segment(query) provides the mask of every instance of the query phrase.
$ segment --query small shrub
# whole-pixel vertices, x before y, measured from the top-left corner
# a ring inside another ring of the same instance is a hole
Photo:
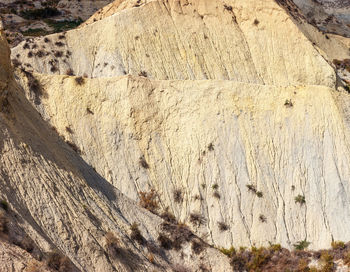
[[[149,167],[148,163],[147,162],[143,156],[139,158],[139,163],[143,168],[148,169]]]
[[[295,190],[295,186],[293,184],[291,187],[292,192],[293,191]]]
[[[71,263],[69,259],[67,257],[60,253],[56,251],[52,252],[50,252],[47,257],[47,263],[48,267],[60,272],[71,271],[72,269]]]
[[[157,239],[163,249],[168,250],[172,249],[172,245],[173,243],[167,236],[162,233],[160,233]]]
[[[300,203],[298,204],[302,205],[306,203],[305,198],[305,196],[299,194],[299,195],[295,197],[295,203]]]
[[[154,189],[153,189],[149,192],[139,192],[140,204],[142,207],[156,214],[159,207],[157,199],[157,195]]]
[[[46,43],[52,42],[51,41],[49,38],[45,37],[44,40],[45,44]]]
[[[257,191],[256,193],[257,197],[262,198],[263,197],[263,193],[261,191]]]
[[[249,270],[252,271],[260,271],[261,267],[267,263],[270,259],[271,257],[270,252],[263,247],[257,248],[256,247],[252,247],[252,259],[249,261],[248,266]]]
[[[212,185],[212,189],[215,190],[217,190],[219,187],[220,186],[216,183]]]
[[[58,39],[65,39],[65,35],[60,35],[59,34]]]
[[[229,229],[228,225],[226,223],[222,222],[218,222],[218,227],[221,232],[226,231]]]
[[[222,198],[221,197],[221,194],[220,196],[219,192],[215,191],[213,194],[214,197],[218,199]]]
[[[83,77],[79,76],[80,77],[76,77],[75,80],[76,84],[81,86],[82,85],[85,83],[85,79]]]
[[[130,227],[131,231],[131,239],[134,240],[141,245],[144,245],[146,242],[145,238],[142,235],[138,227],[138,224],[134,222]]]
[[[31,51],[29,51],[27,55],[28,58],[32,58],[33,56],[33,52]]]
[[[177,203],[182,203],[183,200],[182,191],[181,189],[175,189],[173,192],[174,201]]]
[[[287,99],[284,104],[284,107],[285,105],[288,109],[289,108],[293,107],[293,104],[291,100],[289,99],[290,100]]]
[[[297,250],[305,250],[310,244],[311,243],[305,240],[301,240],[303,241],[300,241],[293,245],[296,251]]]
[[[0,203],[0,208],[1,208],[7,212],[8,212],[9,208],[9,205],[7,201],[5,200],[1,200]]]
[[[235,253],[236,255],[236,251],[234,247],[232,245],[229,249],[221,248],[220,251],[224,254],[229,257],[232,257]]]
[[[193,252],[197,255],[201,253],[205,248],[205,244],[202,241],[198,240],[199,241],[195,240],[192,240],[191,244],[191,248]]]
[[[36,54],[37,57],[42,58],[45,54],[43,50],[39,50]]]
[[[280,244],[274,244],[270,243],[269,249],[274,252],[278,252],[281,251],[282,248]]]
[[[66,70],[66,75],[73,76],[74,76],[74,72],[73,69],[70,68]]]
[[[345,243],[341,241],[332,241],[331,246],[334,250],[343,249],[347,248],[346,247]]]
[[[50,71],[54,73],[58,71],[57,67],[54,65],[52,65],[50,69]]]
[[[214,149],[214,147],[213,143],[210,143],[208,146],[208,150],[211,151],[215,150]]]
[[[249,189],[248,190],[254,193],[258,192],[257,191],[255,187],[256,186],[252,184],[249,184],[245,186]]]
[[[139,74],[139,76],[146,77],[148,77],[148,75],[146,71],[141,71]]]
[[[63,47],[64,45],[64,43],[60,41],[56,42],[55,41],[55,45],[59,47]]]
[[[192,213],[191,212],[189,221],[194,225],[199,226],[205,223],[206,220],[205,219],[201,214],[197,213]]]
[[[257,24],[258,26],[260,22],[259,21],[259,20],[255,19],[253,23],[253,24],[257,26]]]
[[[259,220],[263,223],[265,223],[267,220],[267,218],[262,214],[259,215]]]
[[[63,56],[63,52],[61,51],[55,51],[54,56],[57,58],[61,58]]]
[[[105,236],[106,244],[107,249],[111,252],[114,257],[118,252],[119,250],[119,239],[115,237],[115,235],[111,232],[107,232]]]
[[[169,209],[167,206],[167,208],[160,216],[161,218],[170,223],[177,224],[177,221],[174,215],[170,212],[169,213]]]

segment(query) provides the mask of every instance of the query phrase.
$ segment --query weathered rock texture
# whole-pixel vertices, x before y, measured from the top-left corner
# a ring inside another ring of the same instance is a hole
[[[1,94],[7,93],[1,108],[0,121],[1,154],[0,159],[0,199],[8,201],[10,208],[7,214],[12,223],[18,225],[35,243],[43,252],[58,250],[69,258],[79,271],[170,271],[171,267],[180,264],[193,270],[197,269],[202,264],[216,271],[227,271],[229,266],[226,256],[208,246],[199,254],[195,254],[189,242],[185,242],[181,251],[164,251],[158,244],[157,240],[162,219],[145,210],[123,195],[81,159],[44,121],[24,96],[23,90],[15,82],[11,71],[8,47],[1,32],[0,44],[1,52],[0,64]],[[143,245],[139,245],[130,231],[130,227],[133,222],[139,224],[139,230],[147,241]],[[30,82],[31,87],[39,96],[42,91],[34,77],[27,73],[26,77]],[[112,232],[118,242],[111,250],[106,243],[106,232]],[[10,267],[8,271],[18,271],[22,266],[20,263]]]
[[[27,209],[41,211],[32,215],[35,222],[39,219],[40,246],[44,248],[50,245],[43,233],[69,257],[79,269],[122,268],[119,262],[113,262],[103,254],[101,236],[110,229],[121,237],[127,237],[127,229],[132,221],[139,222],[148,240],[156,240],[157,232],[151,228],[160,224],[159,217],[144,212],[119,192],[137,201],[139,192],[154,189],[158,193],[161,209],[169,208],[179,220],[186,222],[199,235],[217,247],[266,245],[270,242],[292,247],[294,243],[306,239],[314,249],[329,247],[332,240],[350,240],[350,190],[348,94],[337,88],[336,74],[330,63],[331,43],[345,50],[338,41],[321,37],[312,26],[306,26],[302,18],[290,17],[284,8],[274,1],[195,1],[151,1],[117,1],[98,15],[97,21],[63,35],[51,35],[23,43],[12,50],[12,57],[22,69],[17,69],[17,81],[23,88],[26,96],[40,116],[28,105],[20,92],[21,104],[13,97],[15,120],[22,120],[14,132],[6,134],[9,140],[19,136],[25,140],[5,141],[4,166],[20,168],[13,183],[23,189],[17,191],[31,198]],[[46,127],[48,123],[81,154],[81,158]],[[32,71],[42,87],[42,93],[34,92],[27,71]],[[225,265],[215,257],[208,260],[214,271],[227,271]],[[24,170],[14,162],[23,155],[35,171]],[[141,260],[148,253],[139,248],[131,248]],[[170,257],[172,264],[182,262],[174,252]],[[142,262],[140,269],[154,269],[149,262]],[[69,74],[86,75],[91,78],[64,75],[70,69]],[[193,220],[198,213],[203,216],[203,220]],[[18,130],[28,131],[24,136]],[[18,142],[27,143],[24,148]]]

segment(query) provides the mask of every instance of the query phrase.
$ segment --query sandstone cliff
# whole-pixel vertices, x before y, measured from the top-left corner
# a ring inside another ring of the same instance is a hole
[[[1,105],[0,122],[1,155],[0,160],[0,200],[6,204],[6,213],[0,206],[1,218],[7,217],[8,224],[3,219],[0,223],[0,239],[15,239],[16,229],[27,234],[32,242],[31,248],[38,248],[41,253],[58,252],[74,262],[69,271],[169,271],[174,267],[186,267],[195,271],[199,266],[207,267],[216,271],[227,271],[229,267],[227,258],[217,250],[212,248],[195,236],[184,226],[175,226],[150,213],[123,195],[114,187],[98,174],[71,149],[72,143],[65,143],[40,116],[25,97],[22,88],[15,82],[10,64],[9,50],[1,31],[0,50],[0,71],[1,87],[0,92],[4,97]],[[0,266],[5,271],[21,271],[29,268],[30,256],[10,246],[5,250],[1,240],[0,257],[4,262]],[[174,228],[184,235],[177,240],[179,251],[171,250],[165,252],[158,244],[159,234],[168,235],[166,231]],[[25,76],[36,95],[45,97],[44,90],[32,74],[26,72]],[[14,257],[9,260],[9,253]],[[68,271],[61,267],[61,271]]]

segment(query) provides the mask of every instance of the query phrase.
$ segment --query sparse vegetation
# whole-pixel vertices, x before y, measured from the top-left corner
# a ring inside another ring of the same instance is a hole
[[[167,236],[162,233],[160,233],[157,239],[163,249],[168,250],[172,249],[172,245],[173,243]]]
[[[288,108],[289,108],[293,107],[293,103],[292,103],[291,99],[287,100],[289,99],[285,100],[284,106]]]
[[[157,199],[157,195],[154,189],[153,189],[149,192],[139,192],[140,204],[142,207],[156,214],[159,207]]]
[[[173,192],[174,201],[177,203],[182,203],[183,200],[182,191],[181,189],[175,189]]]
[[[296,203],[300,203],[298,204],[302,205],[306,203],[305,196],[299,194],[299,195],[294,198],[295,202]]]
[[[217,225],[218,223],[218,227],[221,232],[226,231],[229,229],[228,225],[226,223],[222,222],[218,222]]]
[[[228,249],[222,248],[220,250],[222,253],[229,257],[232,257],[236,252],[235,248],[232,246],[232,247]]]
[[[131,239],[135,240],[135,241],[141,245],[145,245],[146,244],[146,240],[145,239],[142,235],[138,227],[138,224],[134,222],[130,227],[131,231]]]
[[[115,235],[111,232],[107,232],[105,235],[106,242],[106,246],[108,250],[109,250],[112,255],[113,256],[117,255],[119,250],[119,239],[115,237]]]
[[[261,191],[257,191],[256,193],[257,197],[262,198],[263,197],[263,193]]]
[[[80,77],[76,77],[75,80],[76,84],[80,86],[84,84],[85,83],[85,79],[83,77],[79,76]]]
[[[260,22],[259,21],[259,20],[255,19],[253,23],[253,24],[257,26],[257,24],[258,26]]]
[[[9,209],[9,205],[7,201],[5,200],[0,200],[0,208],[1,208],[5,211],[7,212]]]
[[[68,258],[57,251],[53,251],[53,252],[48,253],[47,258],[47,263],[48,267],[55,270],[60,272],[71,271],[72,269],[71,263],[69,259]]]
[[[148,75],[146,71],[141,71],[139,74],[139,76],[144,77],[148,77]]]
[[[45,21],[48,25],[54,29],[53,33],[61,32],[76,28],[77,27],[84,21],[80,18],[76,20],[71,20],[57,21],[49,19]]]
[[[213,143],[210,143],[208,146],[208,150],[211,151],[215,150],[214,149],[214,147]]]
[[[254,193],[258,192],[257,191],[255,187],[256,186],[252,184],[249,184],[245,186],[249,189],[248,190]]]
[[[265,223],[267,220],[267,218],[262,214],[260,214],[259,217],[260,222]]]
[[[220,199],[221,198],[221,194],[220,196],[219,192],[216,191],[213,193],[213,197],[218,198],[216,199]]]
[[[74,76],[74,72],[73,69],[70,68],[66,70],[66,75],[73,76]]]
[[[305,240],[301,240],[303,241],[300,241],[293,245],[296,250],[305,250],[310,244],[311,243]]]
[[[341,241],[332,241],[331,246],[334,250],[343,249],[347,248],[346,247],[345,243]]]
[[[212,185],[212,189],[215,190],[217,190],[219,187],[220,186],[216,183]]]
[[[193,225],[200,226],[205,223],[206,220],[205,219],[200,213],[191,213],[190,216],[189,220]]]
[[[191,241],[191,248],[193,252],[197,255],[201,253],[205,248],[206,245],[200,240],[196,239]]]
[[[149,167],[148,163],[147,162],[143,156],[139,158],[139,163],[144,169],[148,169]]]
[[[232,12],[233,10],[232,6],[231,6],[224,4],[224,9],[228,11]]]

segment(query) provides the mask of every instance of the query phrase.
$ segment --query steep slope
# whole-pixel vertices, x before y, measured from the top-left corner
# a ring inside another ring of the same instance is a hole
[[[37,112],[26,99],[21,88],[15,82],[10,64],[9,50],[2,32],[0,32],[0,88],[1,99],[0,128],[1,149],[0,162],[0,199],[8,202],[10,207],[6,215],[11,222],[16,225],[30,237],[42,252],[59,251],[70,259],[74,265],[70,271],[169,271],[174,266],[180,264],[193,270],[197,269],[200,265],[210,267],[215,271],[227,271],[229,267],[227,258],[216,250],[205,245],[201,240],[190,233],[185,226],[164,224],[162,219],[141,208],[134,202],[123,195],[100,176],[89,166],[45,123]],[[178,250],[165,251],[158,244],[157,238],[165,227],[179,231],[182,236],[178,240]],[[37,91],[37,95],[42,93],[39,82],[28,72],[25,76],[30,80],[31,88]],[[17,271],[18,263],[7,271]],[[192,244],[203,245],[199,251]]]
[[[97,171],[116,187],[133,199],[138,199],[138,191],[149,191],[153,188],[158,192],[163,207],[170,206],[176,217],[189,223],[193,214],[200,213],[205,219],[202,225],[192,224],[197,233],[208,236],[209,241],[219,246],[266,244],[276,242],[288,247],[305,238],[312,242],[312,248],[328,247],[332,239],[350,240],[350,233],[346,227],[350,223],[349,204],[349,163],[346,117],[339,109],[332,89],[318,86],[279,87],[223,81],[155,81],[127,76],[119,78],[86,80],[82,86],[78,86],[74,78],[66,76],[40,76],[40,81],[47,92],[48,99],[42,98],[41,113],[64,137],[78,146],[87,162],[95,167]],[[224,233],[220,230],[220,222],[227,224],[231,230]],[[298,203],[294,200],[299,196],[305,196],[306,203]],[[184,201],[176,201],[175,194],[178,190]],[[147,167],[142,167],[141,157],[147,162]],[[263,192],[260,198],[257,191]]]
[[[303,23],[289,17],[285,10],[274,1],[229,1],[225,4],[219,1],[152,1],[136,5],[133,1],[115,1],[117,13],[73,31],[29,41],[12,50],[12,56],[23,68],[42,73],[62,73],[69,69],[80,75],[86,73],[92,77],[109,76],[93,79],[60,75],[35,75],[43,87],[43,94],[40,98],[28,85],[27,72],[17,70],[18,81],[25,89],[25,94],[40,113],[67,141],[74,144],[84,160],[112,185],[134,200],[139,200],[139,193],[155,190],[159,197],[161,209],[169,208],[179,220],[187,222],[198,235],[205,236],[211,244],[222,247],[260,245],[275,242],[287,247],[305,239],[311,242],[311,248],[326,248],[332,240],[350,240],[349,188],[348,94],[335,90],[336,82],[335,72],[327,62],[330,52],[324,52],[305,37],[305,33],[317,33],[312,29],[301,28]],[[125,73],[134,75],[113,77]],[[141,72],[142,77],[134,76]]]
[[[22,43],[12,51],[12,58],[36,72],[48,74],[72,74],[96,77],[117,76],[127,74],[147,76],[156,79],[226,79],[250,83],[277,85],[302,84],[312,84],[334,86],[335,75],[333,71],[309,41],[291,20],[286,12],[274,0],[262,1],[228,1],[224,3],[218,0],[192,1],[160,1],[153,0],[141,5],[126,9],[104,19],[76,30],[70,31],[63,35],[53,35]]]

